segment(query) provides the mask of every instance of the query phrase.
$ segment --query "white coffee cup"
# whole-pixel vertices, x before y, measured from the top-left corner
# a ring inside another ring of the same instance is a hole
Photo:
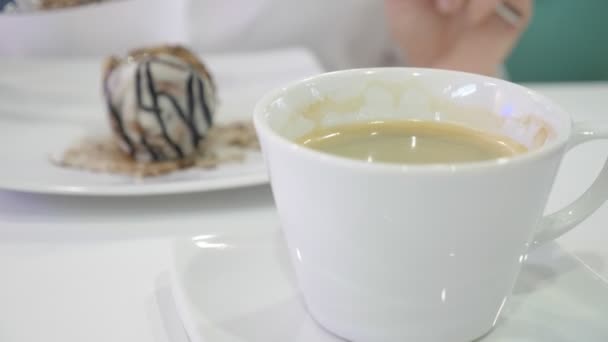
[[[589,140],[608,138],[608,123],[573,123],[565,111],[546,98],[521,86],[493,78],[452,71],[400,68],[350,70],[324,74],[295,83],[266,95],[255,108],[254,120],[268,168],[278,211],[300,288],[308,310],[321,325],[338,335],[357,342],[398,341],[470,341],[488,332],[494,325],[513,287],[525,255],[533,246],[556,238],[572,228],[604,203],[608,195],[608,161],[588,191],[566,208],[543,218],[543,212],[562,157],[569,148]],[[405,119],[452,122],[484,131],[506,135],[527,146],[531,150],[513,158],[461,164],[407,165],[372,163],[348,159],[312,150],[294,143],[295,139],[317,128],[345,123]]]

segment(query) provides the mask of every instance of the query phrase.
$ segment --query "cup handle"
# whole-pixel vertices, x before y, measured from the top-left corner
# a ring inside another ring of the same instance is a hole
[[[580,197],[570,204],[556,212],[546,216],[541,219],[539,228],[531,243],[531,247],[535,247],[557,238],[569,231],[589,216],[604,204],[608,198],[608,158],[601,171],[593,183]],[[576,146],[589,141],[601,139],[608,139],[608,124],[596,122],[583,122],[574,124],[573,133],[568,149],[569,150]]]

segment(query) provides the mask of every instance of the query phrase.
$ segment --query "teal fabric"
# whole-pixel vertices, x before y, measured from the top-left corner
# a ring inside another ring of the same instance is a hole
[[[570,81],[593,80],[608,80],[608,0],[535,0],[535,13],[528,29],[524,34],[506,64],[509,77],[515,82],[538,81]]]

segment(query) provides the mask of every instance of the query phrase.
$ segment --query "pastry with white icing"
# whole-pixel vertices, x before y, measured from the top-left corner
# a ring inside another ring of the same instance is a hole
[[[147,162],[188,159],[195,156],[213,123],[213,117],[217,106],[216,89],[212,78],[206,67],[192,52],[181,46],[160,46],[134,50],[126,58],[110,57],[104,66],[103,89],[112,128],[121,150],[139,162]]]

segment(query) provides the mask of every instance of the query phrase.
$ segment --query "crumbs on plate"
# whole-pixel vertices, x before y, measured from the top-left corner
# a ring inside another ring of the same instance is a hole
[[[50,9],[54,9],[72,7],[94,3],[102,2],[102,0],[39,0],[39,7],[45,10]]]
[[[197,153],[182,159],[151,162],[141,162],[134,159],[120,148],[117,140],[113,137],[88,137],[71,145],[60,157],[51,159],[54,164],[62,167],[104,173],[129,175],[136,177],[147,177],[163,175],[175,171],[188,168],[195,168],[210,169],[225,163],[236,162],[242,162],[246,158],[247,152],[259,150],[259,144],[252,124],[247,122],[236,122],[224,125],[216,125],[209,130],[206,137],[199,146]]]

